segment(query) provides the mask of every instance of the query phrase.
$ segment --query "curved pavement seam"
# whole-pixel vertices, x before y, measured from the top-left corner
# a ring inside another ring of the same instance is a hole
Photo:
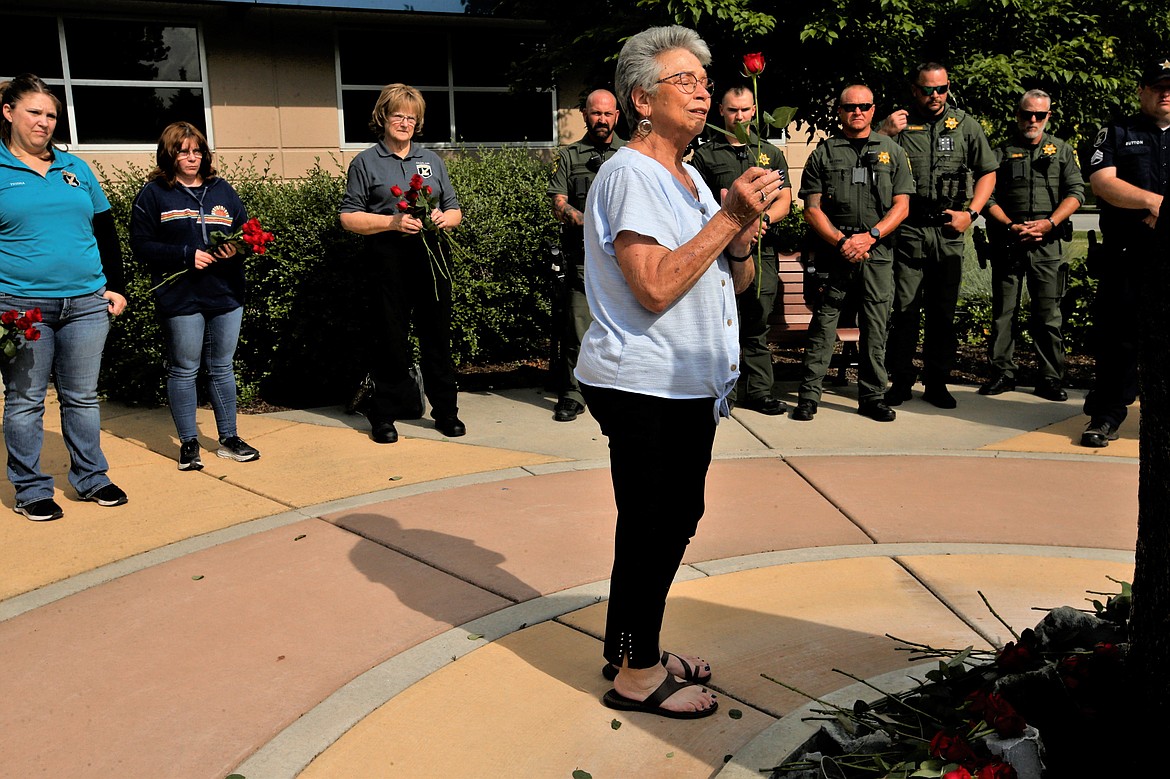
[[[605,579],[524,601],[450,629],[388,659],[350,681],[295,720],[233,770],[249,779],[288,779],[301,773],[311,762],[358,723],[406,689],[486,644],[538,623],[553,620],[608,599],[609,579]],[[1133,562],[1134,554],[1117,550],[1002,544],[934,544],[910,543],[840,546],[766,553],[682,565],[676,582],[786,564],[864,557],[896,557],[910,555],[988,554],[1075,558]],[[772,728],[767,729],[749,743],[754,743]]]

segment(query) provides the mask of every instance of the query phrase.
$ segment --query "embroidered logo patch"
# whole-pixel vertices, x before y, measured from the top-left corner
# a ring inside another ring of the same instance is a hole
[[[420,163],[416,165],[418,175],[420,175],[425,178],[428,178],[432,176],[432,169],[430,163]]]
[[[1093,153],[1090,160],[1090,164],[1093,165],[1099,164],[1103,159],[1103,152],[1099,149]]]
[[[77,179],[76,175],[69,171],[62,171],[62,178],[65,183],[72,187],[76,187],[80,186],[79,180]]]
[[[1108,134],[1108,128],[1106,127],[1101,128],[1094,141],[1094,146],[1100,146],[1104,143],[1107,138]]]

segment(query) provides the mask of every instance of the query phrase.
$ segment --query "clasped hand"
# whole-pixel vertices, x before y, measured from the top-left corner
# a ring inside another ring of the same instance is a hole
[[[236,255],[237,251],[236,247],[230,243],[225,243],[210,253],[202,250],[196,250],[194,256],[194,267],[199,270],[205,269],[212,264],[218,259],[227,259]]]

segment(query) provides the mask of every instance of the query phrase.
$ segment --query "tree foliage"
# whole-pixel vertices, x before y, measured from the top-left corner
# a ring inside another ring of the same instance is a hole
[[[1008,132],[1021,92],[1035,87],[1054,96],[1054,132],[1075,142],[1091,136],[1099,124],[1135,109],[1139,73],[1145,60],[1170,53],[1170,6],[1159,0],[816,0],[800,3],[765,0],[639,0],[634,7],[605,0],[590,4],[550,4],[537,0],[467,0],[470,11],[548,20],[550,35],[548,58],[553,63],[553,79],[580,78],[590,87],[612,82],[613,61],[625,38],[651,25],[677,23],[696,28],[713,49],[712,77],[722,86],[739,81],[740,59],[745,52],[764,51],[770,64],[760,83],[762,106],[794,105],[801,109],[796,120],[821,131],[837,126],[831,104],[844,86],[859,81],[873,87],[879,103],[879,115],[905,105],[909,98],[906,75],[921,61],[934,60],[948,65],[957,102],[984,122],[994,141]],[[513,76],[527,79],[523,66]]]

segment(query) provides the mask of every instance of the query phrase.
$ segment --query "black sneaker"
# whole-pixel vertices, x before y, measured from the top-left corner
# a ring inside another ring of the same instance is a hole
[[[32,521],[48,521],[57,519],[63,517],[63,512],[61,508],[54,500],[46,498],[28,504],[15,506],[14,511]]]
[[[128,502],[128,497],[125,492],[114,484],[110,483],[87,495],[84,499],[90,501],[96,502],[99,506],[110,507],[122,505]]]
[[[197,439],[189,439],[181,443],[178,465],[178,469],[182,471],[192,470],[197,471],[203,469],[203,464],[201,460],[200,447]]]
[[[554,420],[558,422],[567,422],[574,421],[584,409],[584,405],[574,399],[566,397],[562,397],[558,401],[554,409]]]
[[[217,456],[221,458],[234,460],[238,462],[245,462],[257,460],[260,456],[260,452],[249,445],[236,435],[228,438],[220,440],[220,447],[217,451]]]
[[[1092,448],[1102,448],[1107,447],[1109,441],[1117,440],[1119,436],[1118,426],[1104,420],[1093,419],[1082,434],[1080,445]]]

